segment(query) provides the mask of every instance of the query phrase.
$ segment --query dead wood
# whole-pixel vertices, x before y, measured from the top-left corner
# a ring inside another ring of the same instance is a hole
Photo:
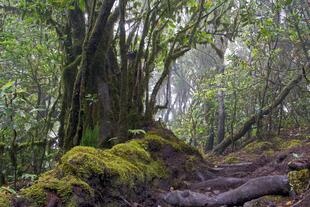
[[[191,191],[188,190],[184,191],[176,191],[170,192],[165,196],[164,200],[168,203],[172,205],[185,206],[203,206],[214,207],[224,205],[240,205],[248,201],[267,195],[287,195],[290,189],[287,176],[266,176],[252,179],[247,182],[239,187],[235,189],[225,192],[213,197],[210,197],[204,194]]]

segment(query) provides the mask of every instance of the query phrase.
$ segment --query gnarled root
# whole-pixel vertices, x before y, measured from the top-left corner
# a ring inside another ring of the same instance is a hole
[[[193,192],[188,190],[184,191],[176,191],[170,192],[165,196],[164,200],[168,203],[173,205],[184,206],[203,206],[214,207],[224,205],[239,205],[251,200],[267,195],[283,195],[288,194],[290,189],[287,176],[266,176],[262,177],[256,178],[250,180],[244,184],[237,188],[220,194],[216,196],[212,197],[205,195],[205,194]]]

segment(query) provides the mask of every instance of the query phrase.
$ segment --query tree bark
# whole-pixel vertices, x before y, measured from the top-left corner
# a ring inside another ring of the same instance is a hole
[[[218,143],[221,143],[223,141],[225,134],[225,109],[224,96],[224,92],[221,88],[218,92],[218,100],[219,104],[218,109]],[[219,73],[223,74],[224,72],[224,67],[223,65],[219,67]]]

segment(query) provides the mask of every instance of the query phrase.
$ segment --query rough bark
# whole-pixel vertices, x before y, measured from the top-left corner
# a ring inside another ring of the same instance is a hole
[[[246,202],[266,195],[288,195],[290,188],[287,176],[266,176],[249,180],[249,181],[237,188],[220,194],[214,197],[210,197],[203,194],[190,191],[174,191],[167,194],[164,199],[168,203],[173,205],[184,206],[204,206],[213,207],[225,205],[241,205]]]
[[[229,145],[243,137],[251,128],[253,124],[257,123],[257,119],[261,119],[266,115],[267,115],[284,100],[291,90],[292,89],[301,81],[303,75],[299,75],[293,79],[280,93],[271,104],[263,108],[258,114],[254,114],[249,118],[247,120],[233,136],[230,136],[226,138],[219,144],[213,149],[213,153],[219,154],[223,152]]]
[[[59,33],[60,39],[64,39],[64,49],[66,53],[66,65],[63,69],[62,79],[63,85],[63,95],[61,112],[59,118],[60,122],[59,135],[60,141],[59,145],[63,148],[64,144],[65,131],[68,124],[66,121],[68,114],[69,109],[70,111],[72,97],[73,93],[74,83],[75,82],[78,69],[81,59],[82,48],[83,42],[85,38],[85,19],[84,14],[79,7],[76,2],[73,2],[72,5],[75,8],[68,11],[68,21],[66,27],[66,35]]]

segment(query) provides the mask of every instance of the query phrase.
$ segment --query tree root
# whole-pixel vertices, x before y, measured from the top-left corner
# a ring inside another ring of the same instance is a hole
[[[201,206],[214,207],[224,205],[239,205],[251,200],[267,195],[287,195],[290,189],[287,176],[278,176],[266,176],[252,179],[247,182],[239,187],[235,189],[225,192],[213,197],[211,197],[201,193],[197,193],[189,190],[183,191],[173,191],[168,193],[164,198],[166,202],[172,205],[185,206]]]

